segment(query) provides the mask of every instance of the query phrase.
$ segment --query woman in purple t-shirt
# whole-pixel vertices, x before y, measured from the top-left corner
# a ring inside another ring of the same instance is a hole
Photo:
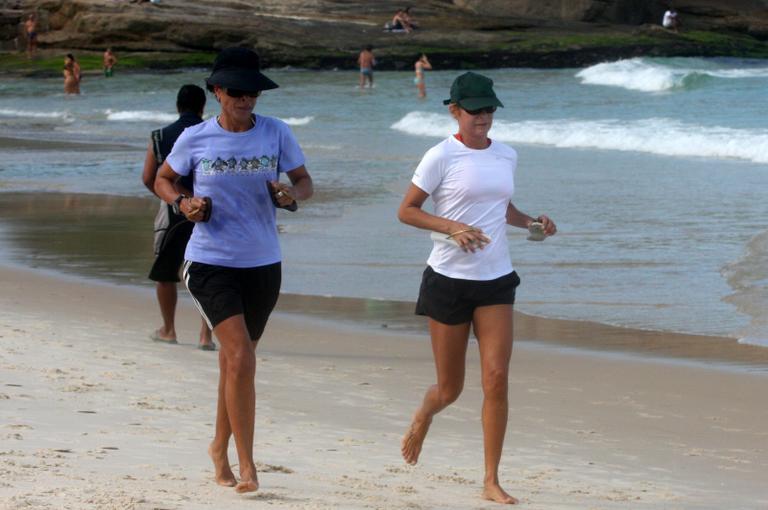
[[[245,48],[227,48],[217,56],[207,86],[221,105],[220,115],[183,131],[158,173],[155,185],[156,194],[196,224],[185,254],[184,279],[196,305],[220,342],[219,364],[220,374],[215,436],[208,450],[215,467],[215,480],[221,485],[234,487],[238,493],[256,491],[259,485],[253,455],[255,411],[255,349],[278,298],[281,279],[281,260],[275,220],[275,207],[289,207],[313,194],[312,180],[304,165],[304,156],[287,126],[279,120],[252,114],[261,91],[277,88],[276,84],[260,72],[258,54]],[[178,192],[174,184],[180,177],[193,173],[195,196],[188,197]],[[234,435],[239,467],[239,480],[234,476],[227,455],[229,440]],[[291,185],[278,182],[279,172],[286,172]]]

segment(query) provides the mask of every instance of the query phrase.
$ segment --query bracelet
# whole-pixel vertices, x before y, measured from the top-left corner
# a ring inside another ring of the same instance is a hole
[[[473,232],[478,230],[473,227],[469,227],[469,228],[457,231],[457,232],[452,233],[447,236],[447,239],[450,239],[457,235],[468,232]]]

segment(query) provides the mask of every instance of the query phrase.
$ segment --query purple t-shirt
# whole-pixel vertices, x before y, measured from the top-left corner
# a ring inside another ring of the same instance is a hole
[[[291,172],[305,163],[304,155],[289,127],[279,119],[255,115],[255,126],[246,132],[230,132],[220,126],[215,117],[195,126],[187,128],[178,139],[166,161],[176,173],[183,176],[193,173],[195,196],[212,198],[212,213],[209,222],[196,224],[185,252],[185,258],[191,261],[237,268],[262,266],[280,262],[281,256],[277,233],[275,208],[267,191],[266,182],[278,179],[279,172]]]

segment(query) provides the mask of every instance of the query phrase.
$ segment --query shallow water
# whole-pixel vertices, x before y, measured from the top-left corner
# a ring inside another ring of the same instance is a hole
[[[543,243],[527,242],[522,231],[508,229],[512,259],[523,280],[516,307],[527,313],[650,329],[732,336],[768,346],[766,258],[768,254],[764,191],[768,182],[768,131],[765,127],[768,63],[730,59],[639,59],[578,70],[488,70],[506,107],[497,111],[492,138],[513,145],[521,155],[515,204],[525,212],[551,214],[561,233]],[[287,120],[303,147],[318,191],[296,214],[279,212],[285,261],[284,290],[290,293],[413,301],[430,245],[428,234],[397,223],[394,212],[422,153],[454,129],[441,102],[457,72],[430,72],[427,78],[428,100],[418,101],[408,73],[378,72],[374,90],[358,91],[355,73],[275,70],[268,72],[282,87],[260,97],[257,112]],[[0,206],[17,191],[58,191],[147,197],[139,178],[149,131],[174,119],[174,93],[182,83],[201,83],[204,70],[170,74],[117,76],[113,79],[87,78],[80,98],[63,97],[58,80],[0,79]],[[144,279],[145,261],[118,252],[100,261],[88,255],[94,243],[120,243],[94,225],[94,235],[69,235],[65,227],[56,236],[82,257],[66,270],[137,281]],[[52,244],[35,238],[35,229],[12,221],[3,226],[5,255],[26,261],[31,248],[38,250],[34,264],[63,266]],[[147,201],[146,212],[121,219],[120,229],[150,229],[154,205]],[[108,214],[104,211],[82,210],[76,214]],[[216,103],[210,100],[208,113],[213,114]]]

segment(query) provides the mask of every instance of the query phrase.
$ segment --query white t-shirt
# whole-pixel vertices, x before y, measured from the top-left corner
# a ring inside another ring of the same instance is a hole
[[[256,115],[254,127],[244,132],[231,132],[222,128],[214,117],[194,126],[186,128],[175,143],[166,160],[175,173],[183,176],[193,172],[195,196],[212,198],[212,213],[209,222],[196,223],[185,253],[186,260],[221,266],[243,268],[268,265],[281,261],[281,253],[277,235],[275,208],[267,191],[266,181],[277,180],[279,172],[292,171],[304,164],[304,156],[289,127],[278,119]]]
[[[454,137],[450,137],[427,151],[416,169],[412,180],[413,184],[432,196],[435,215],[480,228],[492,240],[482,250],[466,252],[453,244],[436,240],[427,262],[435,272],[452,278],[487,281],[506,275],[514,271],[509,256],[506,234],[506,211],[514,191],[514,176],[517,164],[517,152],[510,147],[498,142],[492,142],[488,148],[481,150],[468,148]]]
[[[674,25],[676,21],[677,13],[674,11],[669,10],[664,13],[663,21],[662,23],[665,28],[670,28]]]

